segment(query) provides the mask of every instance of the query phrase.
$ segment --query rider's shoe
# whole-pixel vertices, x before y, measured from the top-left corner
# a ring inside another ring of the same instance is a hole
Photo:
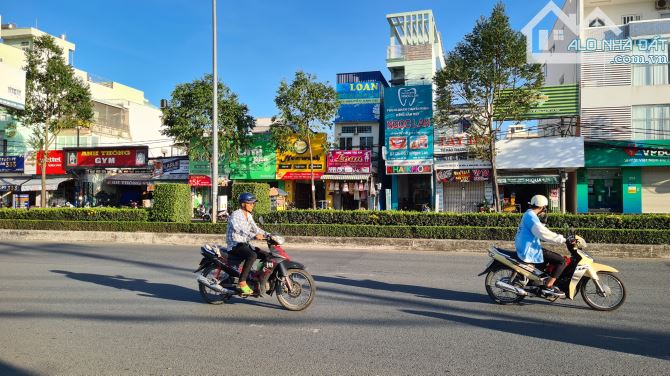
[[[246,296],[252,295],[253,294],[253,290],[245,283],[244,284],[240,284],[239,286],[241,293],[241,295]]]
[[[552,287],[548,287],[544,286],[541,290],[542,294],[546,295],[544,296],[549,296],[561,298],[565,298],[565,293],[561,291],[561,290],[554,286]]]

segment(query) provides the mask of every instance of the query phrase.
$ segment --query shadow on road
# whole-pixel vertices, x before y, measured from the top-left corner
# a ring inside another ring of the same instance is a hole
[[[79,273],[60,270],[51,270],[51,272],[61,274],[72,279],[96,284],[123,290],[136,291],[139,296],[186,302],[196,302],[203,303],[199,296],[197,290],[191,289],[176,285],[161,283],[153,283],[144,279],[128,278],[120,275],[114,276],[84,273]]]
[[[525,317],[520,321],[501,319],[490,314],[485,318],[477,318],[442,312],[435,312],[411,310],[400,310],[406,313],[479,327],[490,330],[578,345],[661,359],[670,361],[670,350],[668,346],[668,333],[659,333],[621,329],[601,328],[583,325],[559,323]]]
[[[1,360],[0,361],[0,375],[7,376],[34,376],[38,375],[37,373],[28,371],[11,365]]]

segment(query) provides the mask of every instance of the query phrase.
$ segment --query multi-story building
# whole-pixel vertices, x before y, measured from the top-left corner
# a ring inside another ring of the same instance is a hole
[[[386,17],[390,27],[390,43],[387,50],[386,64],[391,74],[391,88],[385,90],[384,100],[385,108],[385,148],[386,174],[390,175],[391,195],[386,199],[388,209],[423,210],[427,207],[436,208],[435,189],[435,177],[433,165],[433,140],[432,111],[434,93],[432,80],[436,72],[445,67],[444,54],[441,37],[437,29],[432,10],[424,10],[403,13],[389,14]]]
[[[547,63],[545,67],[547,85],[577,83],[580,89],[580,131],[585,140],[585,168],[579,170],[577,176],[577,212],[614,212],[633,213],[670,212],[670,74],[668,40],[670,36],[670,8],[667,1],[653,0],[613,0],[606,2],[591,0],[566,0],[560,15],[550,34],[546,37],[548,51],[553,54],[573,54],[580,59],[572,63]]]

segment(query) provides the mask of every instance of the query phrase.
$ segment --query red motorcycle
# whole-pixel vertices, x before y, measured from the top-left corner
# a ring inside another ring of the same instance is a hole
[[[248,285],[254,291],[251,297],[261,297],[275,293],[280,304],[285,308],[292,311],[300,311],[306,309],[313,301],[316,291],[314,279],[305,269],[304,265],[291,260],[287,253],[279,246],[285,243],[284,237],[274,234],[266,236],[268,252],[255,247],[258,257],[247,280]],[[237,256],[231,255],[223,248],[217,246],[205,245],[200,248],[200,252],[203,257],[198,269],[193,272],[198,274],[199,292],[206,302],[212,304],[221,304],[227,301],[234,295],[242,296],[239,287],[240,265],[244,260]]]

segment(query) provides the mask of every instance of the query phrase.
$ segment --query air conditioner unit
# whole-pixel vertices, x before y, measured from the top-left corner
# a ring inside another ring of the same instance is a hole
[[[670,5],[668,0],[655,0],[656,9],[659,10],[667,9],[669,6]]]

